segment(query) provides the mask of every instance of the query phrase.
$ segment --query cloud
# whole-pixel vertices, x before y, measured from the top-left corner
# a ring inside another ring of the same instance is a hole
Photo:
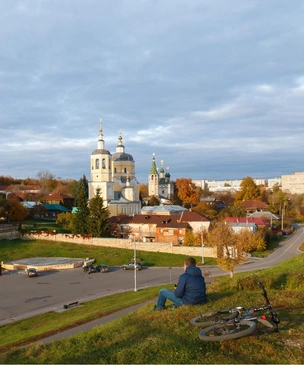
[[[136,171],[139,182],[146,182],[151,165],[152,153],[156,153],[157,161],[163,159],[170,170],[173,179],[183,176],[198,179],[240,178],[257,174],[262,177],[286,174],[304,169],[301,154],[303,135],[303,91],[304,79],[302,61],[304,54],[302,17],[304,6],[301,1],[295,0],[292,7],[283,0],[253,1],[196,0],[136,1],[122,0],[111,2],[101,0],[79,1],[72,0],[60,1],[19,0],[13,3],[9,0],[2,0],[0,7],[0,90],[1,124],[0,145],[1,159],[0,174],[21,177],[34,176],[45,167],[58,177],[79,179],[84,173],[89,176],[89,155],[97,146],[99,119],[103,117],[103,128],[106,148],[114,153],[120,131],[127,151],[132,154],[136,162]]]

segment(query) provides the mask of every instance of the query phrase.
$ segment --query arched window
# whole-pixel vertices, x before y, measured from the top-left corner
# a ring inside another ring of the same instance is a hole
[[[127,173],[127,168],[125,166],[124,171],[124,173]]]
[[[114,173],[116,173],[116,166],[114,169]]]
[[[106,167],[106,163],[105,159],[102,159],[102,168],[105,169]]]
[[[98,169],[99,169],[99,159],[96,159],[95,164],[95,168]]]

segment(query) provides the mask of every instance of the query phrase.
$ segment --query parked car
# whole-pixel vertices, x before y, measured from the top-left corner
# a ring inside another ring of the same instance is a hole
[[[105,273],[110,271],[108,266],[103,264],[101,265],[97,265],[95,268],[97,272]]]
[[[34,277],[38,276],[38,273],[36,269],[34,268],[29,268],[27,271],[28,277]]]
[[[83,267],[83,271],[89,274],[97,272],[96,267],[95,269],[94,265],[88,265]]]
[[[122,265],[121,268],[124,270],[134,270],[136,267],[137,272],[138,271],[142,269],[142,266],[140,262],[136,262],[136,266],[134,263],[135,262],[130,262],[130,263]]]

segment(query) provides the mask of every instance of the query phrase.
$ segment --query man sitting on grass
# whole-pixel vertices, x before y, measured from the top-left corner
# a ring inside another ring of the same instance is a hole
[[[166,300],[169,300],[177,307],[185,305],[190,305],[203,304],[207,302],[206,288],[205,281],[200,268],[196,267],[196,259],[189,257],[184,262],[184,272],[179,278],[178,283],[174,291],[169,290],[164,288],[160,290],[158,299],[156,304],[154,308],[156,310],[161,309],[165,309]]]

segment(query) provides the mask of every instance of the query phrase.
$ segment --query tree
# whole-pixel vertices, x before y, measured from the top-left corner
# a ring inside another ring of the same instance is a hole
[[[9,205],[8,207],[7,216],[9,220],[14,222],[18,222],[18,223],[22,221],[28,216],[28,212],[27,208],[22,205],[19,201],[19,200],[13,198],[8,201]]]
[[[148,197],[149,196],[148,189],[148,185],[146,184],[140,184],[139,186],[139,190],[140,200],[142,201],[143,199]]]
[[[77,187],[76,198],[75,205],[78,206],[78,196],[81,190],[83,189],[84,191],[85,197],[87,201],[89,197],[89,194],[88,181],[85,175],[83,175],[83,176],[78,182]]]
[[[57,180],[55,179],[55,175],[54,175],[47,170],[43,171],[41,171],[37,173],[37,177],[39,180],[39,184],[42,191],[46,193],[46,192],[50,193],[51,192],[56,188],[57,184]]]
[[[209,205],[205,202],[199,202],[192,210],[202,215],[207,217],[212,220],[216,219],[218,215],[218,211],[212,206]]]
[[[148,201],[148,206],[159,206],[160,204],[160,203],[159,199],[155,196],[154,195],[150,197]]]
[[[183,246],[201,246],[201,235],[198,233],[194,233],[192,229],[187,229],[186,233],[183,240]]]
[[[73,232],[73,233],[78,234],[89,234],[90,228],[90,211],[88,207],[86,192],[84,187],[82,187],[82,188],[79,192],[77,198],[77,209],[73,216],[72,222]]]
[[[4,218],[6,219],[8,218],[9,202],[5,197],[0,197],[0,218]]]
[[[265,246],[265,242],[262,237],[258,235],[256,236],[250,231],[246,229],[243,230],[239,233],[235,233],[229,225],[219,222],[214,227],[207,235],[207,241],[209,245],[217,248],[217,262],[219,267],[230,272],[230,277],[232,277],[237,266],[246,261],[247,253],[254,249],[260,248],[261,249]]]
[[[71,228],[73,227],[72,222],[73,222],[72,218],[72,213],[68,212],[64,212],[57,215],[56,224],[61,225],[65,228]]]
[[[96,190],[96,195],[91,199],[89,204],[90,216],[90,232],[93,236],[94,237],[102,237],[105,233],[109,225],[109,221],[108,219],[109,215],[109,211],[108,210],[103,204],[103,200],[101,196],[100,195],[100,190],[98,187]]]
[[[257,200],[261,199],[261,193],[259,188],[251,177],[245,177],[240,184],[241,190],[236,193],[235,196],[235,203],[238,204],[246,200]]]
[[[178,196],[181,200],[182,201],[184,206],[186,205],[190,205],[191,207],[199,202],[199,196],[198,189],[194,183],[193,184],[192,179],[181,178],[176,180],[176,186],[178,190]]]

